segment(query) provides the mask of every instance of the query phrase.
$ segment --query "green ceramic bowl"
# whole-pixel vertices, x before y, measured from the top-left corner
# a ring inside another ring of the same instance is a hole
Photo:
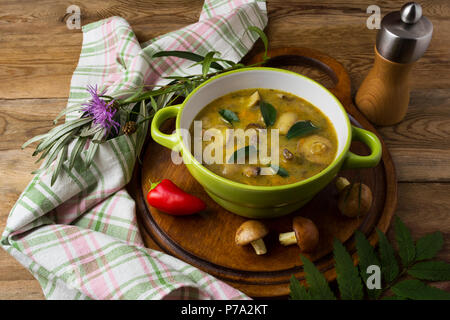
[[[382,149],[379,139],[371,132],[351,126],[346,111],[336,97],[320,84],[306,77],[293,72],[280,69],[260,67],[243,69],[227,72],[210,79],[195,89],[185,100],[183,104],[164,108],[158,111],[154,117],[151,127],[151,135],[156,142],[175,151],[180,151],[184,162],[193,177],[200,183],[211,198],[225,209],[239,215],[250,218],[271,218],[288,214],[301,207],[309,201],[322,189],[333,180],[341,168],[366,168],[376,166],[380,161]],[[195,117],[204,107],[217,98],[231,92],[249,88],[270,88],[289,92],[305,99],[321,110],[332,122],[336,130],[338,141],[338,150],[335,159],[329,166],[319,173],[305,180],[292,184],[277,186],[251,186],[232,181],[213,173],[198,162],[191,153],[189,144],[182,132],[189,129]],[[359,140],[366,144],[371,150],[371,154],[367,156],[360,156],[348,151],[352,140]],[[176,130],[170,135],[162,133],[159,128],[165,120],[176,116]]]

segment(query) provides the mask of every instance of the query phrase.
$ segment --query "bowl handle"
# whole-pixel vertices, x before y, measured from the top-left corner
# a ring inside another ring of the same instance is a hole
[[[352,140],[360,141],[367,145],[371,151],[371,154],[367,156],[361,156],[354,153],[350,151],[347,152],[346,158],[343,164],[342,168],[345,169],[364,168],[368,168],[375,167],[379,162],[381,158],[382,152],[382,147],[380,142],[377,136],[373,133],[369,131],[359,128],[352,126]]]
[[[181,109],[182,104],[177,105],[165,107],[156,112],[152,121],[151,126],[151,135],[154,140],[158,143],[172,150],[176,148],[178,144],[178,137],[176,133],[168,134],[163,133],[160,131],[160,127],[164,122],[166,120],[170,118],[176,117]]]

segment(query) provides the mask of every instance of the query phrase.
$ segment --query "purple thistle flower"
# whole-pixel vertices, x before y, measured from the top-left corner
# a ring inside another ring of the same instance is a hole
[[[101,126],[106,129],[109,134],[112,128],[118,133],[119,123],[113,120],[113,118],[117,111],[116,109],[112,107],[115,100],[113,100],[107,103],[99,97],[105,94],[106,90],[101,91],[103,92],[98,93],[97,85],[94,86],[88,85],[86,90],[90,93],[91,97],[88,103],[81,105],[87,106],[81,110],[87,114],[84,116],[89,116],[93,118],[93,123]]]

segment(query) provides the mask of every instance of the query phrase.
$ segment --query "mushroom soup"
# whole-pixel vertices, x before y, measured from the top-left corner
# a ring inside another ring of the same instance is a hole
[[[292,94],[278,90],[270,89],[244,89],[227,94],[209,103],[196,117],[190,129],[191,137],[191,149],[194,154],[195,146],[195,126],[201,123],[202,164],[211,171],[225,178],[244,184],[260,186],[269,186],[291,184],[308,178],[317,174],[325,168],[334,160],[337,150],[337,139],[334,127],[327,117],[317,108],[305,100]],[[272,129],[278,129],[276,133],[272,134]],[[279,157],[274,158],[277,152]]]

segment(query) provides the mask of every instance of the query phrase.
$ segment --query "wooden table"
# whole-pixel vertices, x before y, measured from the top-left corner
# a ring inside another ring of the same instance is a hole
[[[0,138],[0,230],[4,229],[9,211],[32,177],[30,172],[37,167],[31,155],[33,149],[20,150],[21,144],[33,136],[48,131],[52,125],[51,121],[66,104],[71,77],[77,63],[81,47],[82,35],[80,30],[69,30],[66,26],[66,8],[74,2],[41,0],[37,1],[0,1]],[[398,125],[379,129],[391,152],[397,168],[399,184],[398,214],[412,230],[414,238],[438,230],[444,232],[445,246],[439,257],[450,262],[450,36],[450,6],[448,0],[421,1],[424,13],[434,24],[433,40],[425,55],[413,69],[411,101],[406,119]],[[375,2],[370,0],[346,1],[302,1],[268,0],[269,23],[267,31],[272,47],[291,46],[309,47],[323,51],[339,60],[350,72],[354,93],[371,67],[376,31],[366,28],[366,8]],[[80,0],[75,2],[81,9],[81,25],[114,15],[122,16],[130,23],[141,42],[195,22],[198,18],[203,0],[139,1],[113,0],[107,2],[92,0]],[[44,299],[37,280],[5,251],[0,250],[0,299]],[[385,1],[378,2],[382,15],[400,8],[403,1]],[[450,288],[450,283],[441,283],[442,287]]]

